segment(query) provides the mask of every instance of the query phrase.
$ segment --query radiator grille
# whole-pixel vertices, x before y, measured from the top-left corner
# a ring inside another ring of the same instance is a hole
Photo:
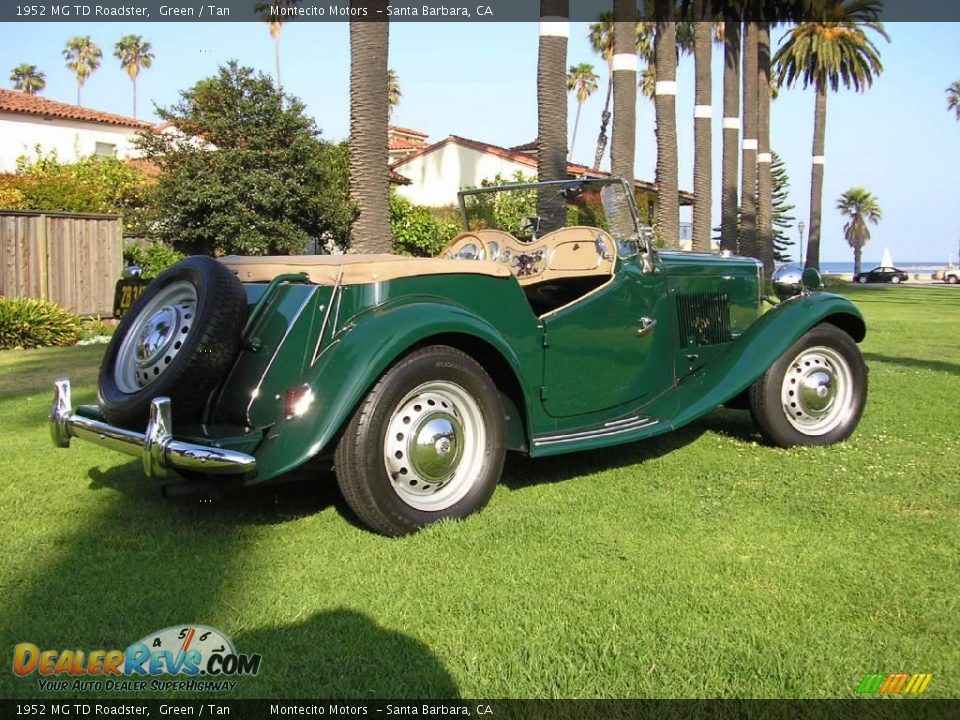
[[[719,292],[694,292],[677,294],[677,305],[680,343],[684,347],[720,344],[731,341],[731,326],[728,294]]]

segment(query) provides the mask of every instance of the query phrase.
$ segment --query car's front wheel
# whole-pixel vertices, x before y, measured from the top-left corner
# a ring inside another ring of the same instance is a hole
[[[892,277],[892,282],[895,284],[900,284],[902,281],[902,277],[896,275]]]
[[[367,395],[347,425],[335,453],[336,476],[345,500],[363,523],[384,535],[397,536],[414,532],[431,523],[447,518],[462,518],[482,508],[489,501],[502,472],[505,453],[505,430],[504,411],[496,385],[476,361],[452,347],[439,345],[423,348],[406,356],[384,374]]]
[[[958,282],[958,276],[954,275],[952,275],[947,278],[947,282],[950,284],[957,284]]]
[[[858,283],[864,284],[868,282],[868,280],[867,276],[863,275],[862,275],[857,278]]]
[[[807,332],[785,352],[749,390],[751,415],[764,437],[773,444],[781,447],[827,445],[844,440],[853,433],[863,413],[868,390],[867,369],[857,345],[847,333],[832,324],[824,323]]]

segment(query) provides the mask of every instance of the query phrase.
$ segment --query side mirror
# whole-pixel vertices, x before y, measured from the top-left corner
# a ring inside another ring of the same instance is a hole
[[[655,274],[659,271],[656,266],[653,252],[645,251],[641,253],[642,270],[643,274]]]
[[[809,291],[813,291],[821,289],[823,286],[822,277],[819,271],[816,268],[808,267],[803,270],[801,277],[801,283],[804,288]]]

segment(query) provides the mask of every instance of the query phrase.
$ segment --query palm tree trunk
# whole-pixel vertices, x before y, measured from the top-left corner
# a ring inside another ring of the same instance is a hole
[[[805,266],[819,269],[820,232],[821,228],[822,200],[824,169],[824,155],[827,100],[827,89],[818,84],[816,88],[815,114],[812,161],[810,211],[809,222],[809,230],[806,261]]]
[[[583,103],[578,101],[573,131],[568,156],[568,160],[572,160],[581,112]]]
[[[133,92],[133,118],[136,119],[137,117],[137,82],[136,77],[132,78]]]
[[[743,52],[743,131],[742,154],[741,195],[741,220],[739,252],[744,256],[758,257],[756,228],[757,166],[757,34],[757,22],[747,22]]]
[[[774,268],[773,235],[772,180],[771,169],[772,157],[770,145],[770,111],[771,107],[770,66],[771,64],[769,22],[759,22],[757,44],[758,52],[757,99],[758,109],[757,115],[758,129],[757,181],[758,193],[757,220],[758,246],[758,258],[763,262],[765,277],[771,278]]]
[[[81,104],[81,89],[82,85],[78,80],[77,95],[77,105],[80,106]]]
[[[657,145],[657,191],[658,201],[656,229],[660,243],[671,248],[679,247],[679,231],[678,165],[676,119],[676,28],[674,20],[674,0],[655,0],[656,33],[655,44],[656,83],[655,106]]]
[[[859,275],[861,271],[862,249],[861,245],[854,245],[854,276]]]
[[[351,252],[363,253],[390,252],[393,246],[389,217],[387,65],[389,34],[389,23],[385,21],[371,22],[350,22],[350,67],[351,116],[349,150],[350,197],[358,213],[351,230]],[[386,16],[387,0],[351,0],[351,6],[367,6],[373,14],[380,9]]]
[[[593,167],[594,170],[599,170],[606,148],[607,142],[607,135],[606,130],[611,116],[610,107],[613,89],[613,73],[611,65],[608,62],[608,85],[604,108],[602,113],[600,131],[598,137]]]
[[[724,24],[725,40],[725,55],[723,85],[724,89],[723,106],[723,138],[721,208],[721,249],[736,253],[738,246],[738,199],[740,108],[739,102],[740,80],[740,44],[741,24],[739,19],[728,19]]]
[[[612,68],[614,100],[613,127],[611,149],[611,170],[613,175],[622,177],[632,184],[634,177],[636,130],[637,62],[636,48],[636,0],[614,0],[614,28]]]
[[[569,33],[568,0],[540,0],[540,31],[537,76],[538,135],[537,142],[537,159],[538,181],[545,181],[566,179],[567,130],[567,100],[566,77],[567,40]],[[538,199],[538,215],[542,218],[540,232],[548,232],[565,226],[565,200],[554,191],[540,193]]]
[[[711,86],[712,22],[694,22],[695,95],[694,120],[694,194],[692,251],[709,251],[711,247],[712,175],[712,90]],[[704,17],[706,12],[706,0],[698,0],[695,8],[696,18]]]
[[[280,37],[279,32],[274,36],[275,50],[275,64],[277,87],[278,90],[282,90],[282,84],[280,68]]]

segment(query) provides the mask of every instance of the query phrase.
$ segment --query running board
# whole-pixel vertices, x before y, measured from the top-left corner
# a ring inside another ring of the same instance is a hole
[[[537,457],[605,447],[625,443],[663,433],[672,429],[670,423],[658,418],[640,415],[633,415],[628,417],[604,423],[598,426],[579,431],[538,436],[533,439],[531,455]]]

